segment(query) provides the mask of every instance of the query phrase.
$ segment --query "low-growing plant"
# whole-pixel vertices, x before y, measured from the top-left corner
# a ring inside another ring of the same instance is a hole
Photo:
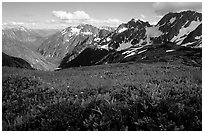
[[[70,85],[66,85],[69,83],[63,81],[63,84],[55,82],[49,84],[40,78],[35,76],[9,75],[4,76],[2,80],[2,124],[3,130],[15,130],[48,131],[55,130],[84,131],[119,131],[131,131],[141,130],[150,131],[170,131],[181,130],[183,131],[202,130],[202,89],[199,81],[196,80],[201,78],[190,77],[187,75],[175,75],[178,73],[169,76],[169,72],[164,75],[163,74],[166,68],[160,68],[155,72],[161,76],[155,76],[153,72],[147,69],[142,72],[146,73],[146,78],[142,73],[143,79],[141,81],[128,79],[126,83],[125,79],[123,84],[119,84],[114,80],[106,79],[101,82],[97,78],[98,86],[93,86],[91,83],[81,87],[77,87]],[[114,75],[118,76],[117,80],[121,78],[118,74],[109,72],[111,79]],[[169,66],[168,70],[172,72],[173,67]],[[129,76],[133,79],[133,74]],[[106,85],[106,83],[111,83],[110,85]],[[87,83],[91,81],[87,79]]]

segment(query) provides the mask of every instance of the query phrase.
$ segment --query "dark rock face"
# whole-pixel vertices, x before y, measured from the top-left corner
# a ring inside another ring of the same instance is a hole
[[[20,68],[33,69],[29,63],[24,60],[20,58],[10,56],[2,52],[2,66],[15,67]]]
[[[67,62],[67,58],[65,57],[62,61],[59,67],[63,69],[63,68],[74,67],[85,66],[89,66],[95,64],[110,52],[104,49],[99,49],[88,47],[90,48],[87,48],[80,53],[74,60]]]

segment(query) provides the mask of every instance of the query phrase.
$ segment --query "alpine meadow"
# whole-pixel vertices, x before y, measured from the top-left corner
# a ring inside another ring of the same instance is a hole
[[[202,2],[54,2],[2,2],[2,130],[5,131],[202,131]]]

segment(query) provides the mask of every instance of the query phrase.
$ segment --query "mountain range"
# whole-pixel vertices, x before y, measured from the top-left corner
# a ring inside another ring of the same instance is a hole
[[[3,29],[2,44],[3,52],[7,55],[24,59],[26,62],[30,63],[33,68],[43,70],[65,69],[71,67],[85,66],[102,64],[113,63],[119,63],[132,61],[141,62],[163,62],[182,63],[188,65],[201,66],[202,62],[201,60],[202,56],[202,14],[197,12],[188,10],[177,13],[169,13],[163,16],[159,22],[155,25],[152,25],[148,22],[137,19],[132,19],[126,23],[120,24],[117,28],[107,27],[97,27],[87,24],[68,27],[62,30],[39,30],[27,29],[23,27]]]

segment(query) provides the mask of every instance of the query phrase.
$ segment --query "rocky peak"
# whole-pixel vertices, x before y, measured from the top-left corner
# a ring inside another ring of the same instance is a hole
[[[183,43],[182,42],[188,34],[197,28],[197,26],[201,24],[202,22],[202,14],[197,12],[188,10],[189,11],[185,11],[178,13],[169,13],[162,18],[158,23],[156,26],[158,26],[160,31],[164,32],[163,33],[161,37],[164,40],[162,41],[173,42],[179,44]]]

